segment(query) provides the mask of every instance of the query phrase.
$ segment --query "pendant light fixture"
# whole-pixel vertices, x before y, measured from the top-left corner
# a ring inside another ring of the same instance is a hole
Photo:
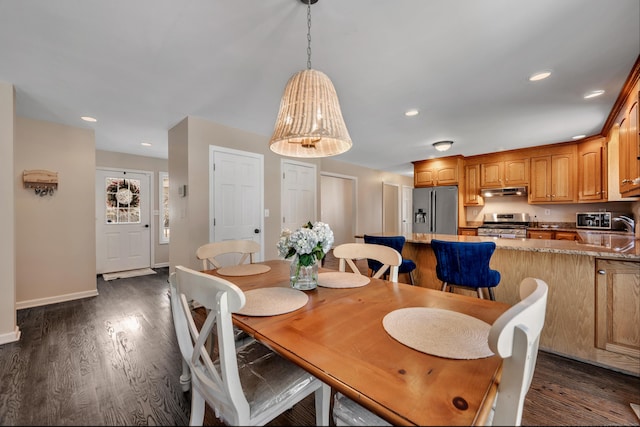
[[[284,156],[307,158],[327,157],[337,155],[347,151],[352,147],[352,142],[343,119],[335,88],[326,74],[311,68],[311,5],[319,0],[299,0],[307,6],[307,69],[299,71],[290,78],[285,88],[270,144],[271,151]]]

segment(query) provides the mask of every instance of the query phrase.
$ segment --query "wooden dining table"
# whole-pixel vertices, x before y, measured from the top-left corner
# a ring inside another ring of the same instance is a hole
[[[439,357],[410,348],[391,337],[383,327],[382,320],[389,312],[406,307],[430,307],[459,312],[492,324],[509,306],[504,303],[372,278],[366,286],[351,288],[328,288],[320,286],[310,291],[304,291],[309,297],[307,304],[293,312],[272,316],[252,316],[233,314],[234,324],[284,357],[300,366],[339,392],[344,394],[394,425],[472,425],[483,424],[493,402],[501,370],[502,360],[498,355],[468,360]],[[269,287],[289,287],[289,262],[282,260],[272,260],[261,263],[271,267],[267,273],[231,277],[219,275],[215,270],[204,271],[230,281],[246,292],[253,289]],[[319,273],[334,271],[320,267]]]

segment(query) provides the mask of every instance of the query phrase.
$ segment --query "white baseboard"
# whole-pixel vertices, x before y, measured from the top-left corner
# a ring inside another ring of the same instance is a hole
[[[87,291],[44,298],[16,302],[16,310],[35,307],[80,299],[97,296],[99,291],[95,290]]]
[[[5,334],[0,334],[0,345],[5,344],[12,342],[19,341],[21,334],[19,327],[16,326],[15,330],[12,332]]]
[[[158,263],[154,264],[153,268],[158,268],[169,267],[169,262],[165,262],[163,263]]]

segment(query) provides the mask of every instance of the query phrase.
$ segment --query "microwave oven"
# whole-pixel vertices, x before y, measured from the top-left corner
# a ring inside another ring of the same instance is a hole
[[[576,214],[576,228],[601,229],[610,230],[612,223],[612,212],[580,212]]]

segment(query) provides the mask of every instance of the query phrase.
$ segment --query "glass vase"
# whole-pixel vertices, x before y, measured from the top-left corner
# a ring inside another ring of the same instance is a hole
[[[318,283],[318,265],[316,261],[311,266],[305,266],[300,264],[297,254],[292,260],[290,268],[290,284],[292,288],[302,290],[311,290],[316,288]]]

